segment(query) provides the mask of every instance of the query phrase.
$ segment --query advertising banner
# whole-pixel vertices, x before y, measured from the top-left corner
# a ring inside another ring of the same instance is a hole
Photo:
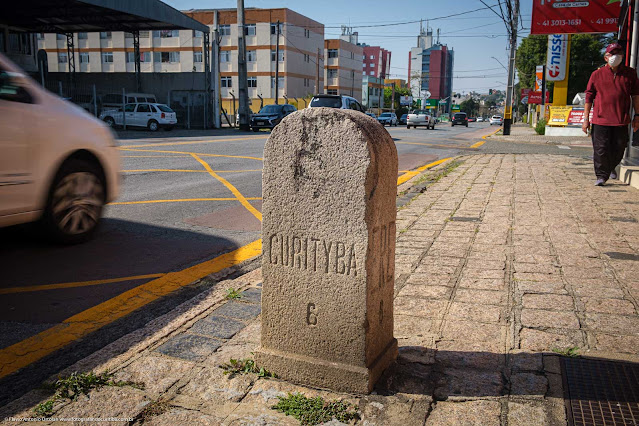
[[[584,108],[580,107],[573,107],[569,115],[567,125],[570,126],[580,126],[583,124],[584,118]]]
[[[521,102],[525,104],[541,104],[542,96],[541,91],[531,91],[531,89],[522,89],[521,96]],[[546,103],[549,103],[549,93],[547,90],[546,95]]]
[[[400,96],[400,105],[404,106],[408,106],[412,105],[413,99],[413,97],[411,96]]]
[[[621,0],[533,0],[533,4],[531,28],[531,34],[563,34],[586,33],[605,33],[618,31],[618,18],[620,14],[622,2]]]
[[[549,120],[547,124],[550,126],[566,126],[568,123],[570,114],[572,110],[572,106],[551,106],[550,109]]]
[[[568,34],[554,34],[548,36],[547,60],[546,69],[546,81],[563,81],[566,77],[566,64],[568,60]]]
[[[543,82],[542,80],[543,78],[543,65],[537,65],[536,68],[535,87],[535,91],[541,91]]]
[[[438,105],[438,100],[436,99],[427,99],[424,104],[424,108],[427,109],[436,109]]]

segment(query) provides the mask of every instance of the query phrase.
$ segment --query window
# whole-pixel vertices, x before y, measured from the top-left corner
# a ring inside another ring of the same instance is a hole
[[[245,32],[245,36],[255,36],[256,34],[256,24],[246,24],[244,28]]]
[[[44,33],[37,33],[37,36],[36,36],[38,40],[44,40],[45,38],[45,37]]]
[[[193,52],[193,62],[195,63],[199,63],[203,62],[203,52],[199,51],[195,51],[197,52]]]
[[[64,34],[56,34],[56,39],[59,40],[66,40],[66,35]]]
[[[354,79],[355,72],[353,71],[351,71],[351,77],[349,78]]]
[[[0,80],[0,99],[12,102],[29,103],[33,103],[33,100],[29,93],[16,78],[9,76],[6,70],[0,68],[0,75],[4,76]]]
[[[67,53],[58,52],[58,63],[66,63],[68,62],[68,58]]]
[[[199,38],[203,37],[203,32],[198,30],[193,30],[192,38]]]
[[[255,77],[248,77],[247,80],[247,87],[252,88],[256,88],[257,86],[257,78]]]
[[[146,113],[150,113],[151,111],[150,106],[147,104],[139,104],[137,107],[137,112]]]
[[[271,35],[275,35],[277,34],[277,30],[278,24],[276,23],[271,23],[270,26],[270,33]],[[279,33],[281,34],[283,31],[283,23],[280,22],[279,25]]]
[[[135,106],[135,104],[128,103],[130,104],[126,104],[125,107],[124,111],[127,112],[134,112]]]
[[[284,85],[284,77],[279,77],[278,80],[278,89],[282,89]],[[275,77],[271,77],[271,88],[274,88],[275,86]]]
[[[154,31],[153,32],[153,37],[158,38],[174,38],[179,37],[179,30],[162,30],[156,31],[158,30]]]
[[[78,34],[78,38],[79,40],[84,39],[88,39],[88,33],[86,32],[79,32]]]
[[[336,49],[329,49],[328,52],[328,58],[337,58],[338,56],[338,50]]]
[[[220,54],[220,62],[226,63],[230,62],[230,51],[221,51]]]
[[[372,60],[376,57],[374,55],[370,55],[370,59]]]
[[[306,38],[310,38],[310,30],[308,29],[304,29],[304,37]]]
[[[304,54],[304,61],[308,63],[310,62],[310,55],[306,54]]]
[[[151,60],[152,52],[140,52],[140,62],[151,62]],[[129,63],[134,63],[135,61],[135,53],[133,52],[126,52],[126,62]]]
[[[283,62],[284,60],[284,52],[285,51],[281,50],[279,52],[279,62]],[[271,50],[271,61],[275,61],[276,56],[276,52],[275,50]]]
[[[374,75],[374,71],[372,69],[369,74],[369,75],[373,76]]]
[[[337,94],[337,89],[328,89],[327,92],[327,94],[332,95],[337,95],[338,93]]]
[[[232,86],[232,77],[228,76],[226,77],[221,77],[221,87],[231,88]]]
[[[112,37],[112,32],[100,32],[100,39],[111,39]]]
[[[366,59],[366,55],[363,55],[362,58],[363,61],[367,60]]]
[[[105,63],[113,63],[113,52],[102,52],[102,62]]]
[[[231,26],[229,25],[220,25],[219,28],[219,35],[224,36],[230,36],[231,34]]]
[[[354,59],[354,53],[352,52],[350,52],[350,58],[353,59]]]
[[[159,63],[175,63],[180,61],[180,52],[154,52],[154,62]]]
[[[256,50],[247,50],[247,62],[255,62],[256,60]]]
[[[310,79],[306,78],[304,78],[304,87],[310,87]]]
[[[84,63],[88,63],[90,62],[89,57],[89,53],[87,52],[80,52],[79,55],[79,61],[81,64]]]
[[[363,63],[363,68],[366,68],[367,64],[365,63]]]
[[[327,72],[327,78],[336,78],[338,76],[337,71],[336,69],[328,69]]]

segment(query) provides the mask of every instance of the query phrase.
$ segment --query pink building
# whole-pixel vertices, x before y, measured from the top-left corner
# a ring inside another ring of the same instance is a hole
[[[371,46],[363,45],[363,67],[362,69],[363,75],[372,76],[379,78],[386,78],[390,75],[391,52],[378,46]]]

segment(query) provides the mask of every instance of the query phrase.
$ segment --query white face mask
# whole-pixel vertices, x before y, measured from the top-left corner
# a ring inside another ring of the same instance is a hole
[[[623,57],[624,56],[616,54],[618,55],[613,55],[609,56],[608,60],[608,64],[612,67],[616,67],[617,66],[622,62]]]

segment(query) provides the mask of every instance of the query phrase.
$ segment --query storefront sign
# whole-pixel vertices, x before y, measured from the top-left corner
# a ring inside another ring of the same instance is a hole
[[[542,89],[543,79],[543,75],[544,69],[543,65],[537,65],[536,68],[535,87],[535,91],[541,91]]]
[[[413,99],[413,97],[411,96],[400,96],[400,105],[404,106],[405,105],[412,105]]]
[[[550,106],[550,118],[548,122],[548,126],[564,126],[568,125],[569,119],[570,114],[572,110],[572,106]]]
[[[566,69],[568,45],[568,34],[554,34],[548,36],[547,60],[546,69],[546,81],[563,81],[566,77]]]
[[[541,104],[542,96],[541,91],[532,91],[529,89],[522,89],[521,96],[521,102],[527,104]],[[549,101],[549,93],[547,90],[546,95],[546,103],[550,102]]]
[[[531,34],[562,34],[585,33],[606,33],[618,31],[618,19],[623,1],[617,0],[533,0],[533,4],[531,28]]]

